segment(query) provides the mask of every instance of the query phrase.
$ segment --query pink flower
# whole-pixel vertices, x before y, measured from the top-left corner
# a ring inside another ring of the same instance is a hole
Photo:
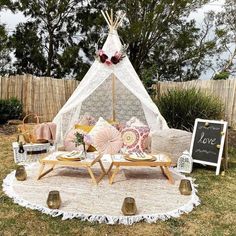
[[[107,59],[106,59],[105,63],[109,66],[112,64],[111,60]]]
[[[119,60],[121,59],[122,55],[120,52],[116,51],[114,56]]]
[[[104,63],[108,58],[109,57],[105,54],[102,54],[100,57],[101,62]]]
[[[99,51],[98,49],[98,55],[101,56],[106,53],[104,51],[100,49]]]
[[[117,56],[112,56],[111,58],[111,62],[114,64],[116,64],[120,61],[119,58],[115,57]]]

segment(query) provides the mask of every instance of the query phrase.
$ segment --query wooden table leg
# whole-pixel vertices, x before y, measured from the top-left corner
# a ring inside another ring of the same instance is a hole
[[[98,161],[103,173],[106,173],[106,171],[101,160]]]
[[[160,166],[162,172],[164,176],[165,175],[170,183],[173,184],[175,183],[175,181],[171,173],[168,168],[169,167],[164,166]]]
[[[106,174],[106,171],[101,160],[98,161],[101,168],[102,172],[98,178],[96,180],[98,184]]]
[[[43,162],[40,167],[37,179],[38,181],[41,177],[41,173],[42,173],[45,166],[45,164]]]
[[[110,179],[109,178],[109,183],[112,184],[114,180],[115,176],[119,171],[119,166],[117,165]]]
[[[90,177],[91,177],[93,182],[97,185],[98,183],[90,167],[88,165],[87,169],[90,175]]]
[[[105,173],[109,176],[107,177],[110,177],[110,173],[113,167],[113,162],[112,162],[107,172]]]
[[[54,169],[55,165],[56,164],[52,165],[52,167],[43,173],[42,172],[45,166],[45,164],[42,164],[40,168],[39,175],[38,176],[38,180],[41,179],[41,178],[49,173]]]

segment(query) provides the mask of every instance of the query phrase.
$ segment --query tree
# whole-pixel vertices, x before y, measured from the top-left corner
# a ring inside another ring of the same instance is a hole
[[[216,26],[215,33],[216,37],[215,38],[217,45],[218,59],[217,57],[218,65],[218,69],[213,76],[213,79],[224,79],[228,78],[230,74],[236,74],[236,68],[235,64],[236,60],[236,13],[235,15],[236,9],[236,4],[235,0],[226,0],[224,4],[223,10],[215,16],[216,21],[215,28]]]
[[[9,9],[13,11],[15,9],[15,5],[14,5],[13,1],[9,0],[1,0],[0,3],[0,11],[3,9]]]
[[[104,25],[105,21],[101,19],[100,9],[105,10],[109,8],[116,10],[123,10],[126,14],[122,28],[118,29],[120,35],[124,42],[129,45],[128,52],[130,59],[136,70],[143,80],[146,75],[150,76],[144,80],[149,84],[150,80],[154,79],[157,73],[160,80],[170,80],[181,81],[193,79],[197,79],[202,71],[207,68],[206,57],[211,53],[215,42],[207,40],[207,36],[210,29],[210,25],[202,30],[197,28],[194,20],[189,21],[187,18],[192,11],[208,1],[181,0],[183,1],[165,0],[159,0],[109,1],[90,0],[89,7],[81,9],[77,16],[79,22],[82,27],[82,32],[85,36],[81,43],[85,53],[90,52],[104,31],[108,29]],[[91,14],[91,18],[82,16]],[[152,71],[149,74],[148,70]]]
[[[122,27],[118,30],[123,41],[129,45],[128,54],[136,70],[143,80],[147,85],[153,82],[158,73],[160,80],[166,80],[183,81],[193,79],[197,79],[202,71],[208,67],[210,63],[209,57],[213,52],[214,42],[206,38],[211,26],[210,24],[203,29],[198,29],[194,20],[188,20],[189,13],[196,9],[210,0],[183,0],[179,1],[171,0],[127,0],[123,1],[119,0],[96,0],[84,1],[68,0],[64,1],[54,0],[20,0],[16,2],[26,16],[30,16],[38,26],[37,31],[37,36],[42,39],[43,50],[43,54],[46,60],[46,75],[55,77],[70,76],[74,76],[79,79],[82,78],[88,67],[94,59],[96,45],[101,46],[104,41],[102,35],[109,30],[101,14],[100,10],[114,9],[114,12],[121,10],[126,13]]]
[[[6,25],[0,25],[0,75],[3,75],[9,72],[10,70],[11,64],[10,51],[8,47],[8,37],[7,32],[5,26]]]
[[[37,32],[38,28],[37,24],[34,22],[29,21],[29,22],[19,24],[10,39],[10,44],[13,49],[14,47],[14,54],[17,59],[14,65],[16,68],[16,73],[19,74],[25,73],[32,74],[39,76],[46,75],[46,59],[44,53],[42,42],[42,38],[38,36]]]
[[[8,34],[6,29],[5,24],[0,24],[0,74],[3,75],[10,72],[11,68],[11,62],[10,51],[8,41]],[[0,3],[0,11],[4,9],[9,9],[13,11],[14,9],[14,5],[12,1],[10,0],[1,0]]]
[[[44,56],[46,60],[46,70],[45,75],[49,76],[58,77],[64,76],[63,75],[62,71],[66,71],[61,66],[59,59],[63,58],[63,54],[66,49],[66,54],[69,54],[67,47],[76,46],[76,42],[73,37],[75,33],[75,25],[76,27],[75,16],[76,12],[81,5],[82,1],[76,0],[68,0],[64,1],[56,0],[21,0],[17,1],[18,9],[22,11],[26,16],[30,16],[38,27],[34,29],[39,38],[39,34],[42,41]],[[77,50],[72,50],[69,52],[73,52],[70,56],[73,56],[75,60],[80,55],[73,53]]]

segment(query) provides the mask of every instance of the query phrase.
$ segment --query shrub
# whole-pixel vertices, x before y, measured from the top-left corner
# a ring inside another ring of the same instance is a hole
[[[230,73],[226,71],[222,71],[224,72],[221,72],[217,74],[213,77],[213,80],[225,80],[229,78],[230,74]]]
[[[0,123],[2,124],[6,122],[7,120],[12,119],[18,119],[22,118],[23,107],[21,102],[16,98],[13,97],[9,99],[0,99]]]
[[[222,119],[223,115],[223,105],[218,99],[211,95],[207,95],[199,90],[193,88],[191,89],[184,89],[180,90],[178,89],[170,90],[165,94],[160,97],[156,102],[157,105],[161,113],[165,118],[169,126],[169,127],[191,131],[193,130],[194,122],[196,118],[209,119]]]

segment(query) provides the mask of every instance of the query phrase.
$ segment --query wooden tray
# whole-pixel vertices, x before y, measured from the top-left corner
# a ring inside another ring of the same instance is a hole
[[[67,158],[60,156],[56,158],[58,159],[56,160],[63,161],[79,161],[82,159],[78,158]]]

